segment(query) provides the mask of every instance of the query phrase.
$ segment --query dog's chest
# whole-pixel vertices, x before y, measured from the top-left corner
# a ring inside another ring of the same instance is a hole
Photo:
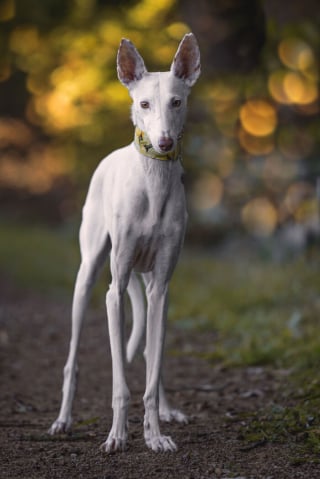
[[[178,178],[174,176],[168,176],[169,171],[163,170],[158,174],[148,175],[144,184],[143,188],[141,188],[132,206],[132,214],[136,219],[132,231],[133,235],[132,239],[135,243],[135,267],[137,270],[144,271],[152,269],[157,254],[170,245],[174,248],[181,243],[181,239],[184,234],[186,219],[186,213],[184,191],[180,176]]]

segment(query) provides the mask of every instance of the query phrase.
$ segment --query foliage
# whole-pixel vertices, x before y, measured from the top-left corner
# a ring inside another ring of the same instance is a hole
[[[2,159],[0,166],[0,187],[23,189],[39,196],[54,188],[60,177],[73,177],[77,185],[87,184],[88,177],[102,156],[132,139],[132,128],[128,116],[130,101],[127,91],[117,80],[115,67],[116,53],[121,37],[129,37],[141,51],[150,70],[168,68],[181,37],[190,29],[182,15],[184,2],[174,0],[108,1],[88,0],[28,2],[17,0],[3,0],[0,9],[1,36],[3,48],[0,64],[0,97],[7,115],[14,114],[16,119],[0,118],[0,131]],[[185,158],[189,175],[189,193],[191,218],[199,223],[220,224],[242,223],[251,234],[267,237],[288,221],[298,222],[307,228],[317,221],[317,203],[314,177],[318,175],[319,127],[317,52],[320,46],[319,31],[313,18],[281,25],[276,17],[268,14],[264,52],[254,70],[245,75],[233,71],[214,75],[208,65],[204,64],[202,78],[193,97],[185,143]],[[221,29],[222,17],[210,18]],[[230,18],[230,37],[236,22]],[[200,48],[206,52],[211,45],[201,44]]]
[[[13,8],[12,18],[7,18],[7,49],[0,76],[3,81],[9,80],[15,69],[24,72],[28,97],[25,113],[28,122],[39,127],[52,139],[47,150],[52,162],[58,163],[54,151],[59,148],[60,158],[58,162],[60,170],[47,172],[52,179],[57,175],[80,172],[78,179],[84,178],[104,153],[127,142],[132,130],[128,116],[130,101],[127,91],[117,80],[115,64],[116,54],[121,37],[130,37],[138,48],[142,48],[148,64],[152,68],[153,51],[157,50],[157,66],[167,67],[173,56],[179,38],[189,29],[182,23],[169,22],[167,28],[162,28],[169,10],[173,8],[174,0],[162,0],[157,2],[146,0],[137,4],[132,2],[111,2],[104,7],[95,1],[79,0],[67,9],[62,3],[58,8],[61,14],[60,20],[47,29],[43,28],[49,18],[29,17],[25,14],[30,8],[26,5],[19,5],[16,15]],[[15,182],[21,165],[17,164],[14,175],[10,175],[10,168],[2,165],[2,181]],[[15,137],[12,142],[17,142],[25,125],[15,122]],[[43,9],[50,15],[50,2],[44,2]],[[33,184],[25,178],[25,187],[33,189]],[[14,158],[7,157],[8,164],[15,166]],[[47,188],[52,187],[52,182],[47,182]],[[38,169],[42,166],[39,158]],[[145,45],[146,31],[148,40]]]

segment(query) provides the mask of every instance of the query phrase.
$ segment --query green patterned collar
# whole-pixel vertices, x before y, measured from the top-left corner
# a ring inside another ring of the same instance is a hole
[[[174,161],[180,159],[181,155],[181,138],[179,138],[176,148],[172,152],[166,153],[160,153],[156,151],[153,147],[151,142],[146,132],[143,131],[136,127],[135,132],[134,143],[137,149],[142,155],[155,159],[164,161],[168,161],[170,160]]]

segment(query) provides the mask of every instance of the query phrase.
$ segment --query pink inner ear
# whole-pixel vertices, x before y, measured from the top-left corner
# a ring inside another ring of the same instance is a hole
[[[136,78],[135,72],[136,68],[136,64],[135,60],[131,56],[126,53],[122,55],[121,56],[119,63],[120,74],[123,81],[127,83],[128,83],[135,80]]]
[[[174,60],[173,69],[174,74],[180,79],[193,81],[193,79],[196,80],[200,67],[199,56],[197,51],[197,47],[193,44],[191,40],[187,38],[186,40],[182,42]]]
[[[118,52],[117,63],[118,75],[121,82],[127,86],[133,81],[141,79],[146,70],[144,64],[143,59],[130,41],[124,39],[121,44]]]
[[[200,65],[197,61],[196,57],[193,55],[191,55],[187,52],[183,52],[183,54],[176,60],[175,65],[175,75],[182,79],[187,79],[191,77],[200,67]]]

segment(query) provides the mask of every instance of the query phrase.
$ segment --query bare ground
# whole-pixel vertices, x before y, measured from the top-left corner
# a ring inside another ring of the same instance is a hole
[[[70,435],[51,438],[46,432],[59,410],[62,369],[66,357],[69,338],[69,304],[11,289],[3,280],[0,284],[2,292],[0,311],[0,364],[1,372],[0,423],[1,446],[0,451],[0,478],[83,479],[200,478],[291,479],[298,478],[319,479],[320,465],[307,463],[296,465],[291,460],[293,453],[289,445],[259,442],[249,444],[243,440],[242,429],[251,413],[281,400],[281,385],[285,380],[284,373],[267,368],[226,369],[200,359],[197,354],[209,349],[215,339],[213,334],[183,331],[175,324],[169,322],[166,361],[166,382],[170,401],[191,417],[189,425],[163,424],[163,433],[171,435],[178,446],[177,453],[153,453],[146,448],[142,437],[144,373],[144,362],[138,357],[128,371],[128,378],[132,396],[129,419],[130,435],[127,452],[108,456],[99,450],[99,445],[104,441],[111,423],[111,365],[104,310],[90,311],[84,331],[80,356],[80,378],[74,411],[74,428]]]

